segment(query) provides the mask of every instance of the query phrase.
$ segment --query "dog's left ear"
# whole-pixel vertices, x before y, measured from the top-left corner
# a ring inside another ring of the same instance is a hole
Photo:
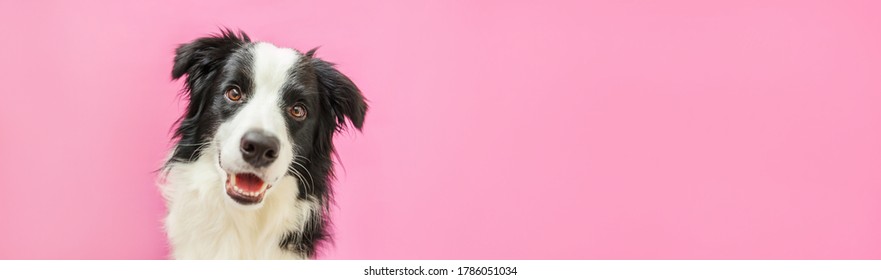
[[[336,119],[338,130],[344,128],[346,123],[346,118],[348,118],[356,129],[361,130],[363,125],[368,106],[365,99],[355,84],[346,76],[334,68],[333,64],[314,57],[315,48],[306,53],[306,57],[310,59],[318,81],[318,87],[329,106],[332,114]]]

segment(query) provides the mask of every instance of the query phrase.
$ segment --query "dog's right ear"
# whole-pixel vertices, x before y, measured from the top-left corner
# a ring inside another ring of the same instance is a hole
[[[197,39],[187,44],[180,45],[176,50],[172,72],[172,78],[176,80],[186,74],[187,76],[187,87],[192,90],[195,83],[203,79],[217,67],[221,66],[219,62],[224,60],[237,48],[251,42],[249,37],[243,32],[239,31],[238,34],[228,29],[223,29],[220,34]]]

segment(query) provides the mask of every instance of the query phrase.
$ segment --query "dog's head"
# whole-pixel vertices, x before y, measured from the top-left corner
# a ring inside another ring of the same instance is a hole
[[[364,97],[350,79],[335,69],[332,64],[314,57],[314,50],[304,53],[263,42],[252,42],[246,34],[226,30],[215,36],[201,38],[177,48],[172,73],[174,80],[186,76],[185,91],[189,98],[188,107],[176,132],[178,142],[169,162],[190,162],[206,156],[216,160],[225,184],[217,188],[224,188],[230,200],[242,205],[261,206],[265,196],[271,195],[273,186],[287,176],[292,176],[299,181],[300,197],[317,196],[321,198],[328,195],[327,182],[332,175],[333,134],[347,125],[347,119],[359,131],[363,124],[367,107]]]

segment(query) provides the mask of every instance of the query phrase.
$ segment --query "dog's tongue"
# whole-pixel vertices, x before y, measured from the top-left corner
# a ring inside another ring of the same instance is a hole
[[[252,174],[248,174],[236,174],[236,185],[241,189],[245,191],[251,192],[255,192],[260,191],[263,184],[263,182],[260,178]]]

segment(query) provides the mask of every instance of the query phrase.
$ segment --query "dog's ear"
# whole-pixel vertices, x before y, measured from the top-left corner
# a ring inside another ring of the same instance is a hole
[[[172,71],[172,78],[175,79],[181,78],[185,73],[187,76],[187,85],[189,89],[193,89],[195,84],[201,81],[214,70],[221,66],[220,62],[227,58],[237,48],[250,42],[250,38],[243,32],[236,33],[228,29],[224,29],[218,34],[197,39],[189,43],[181,45],[177,48]]]
[[[310,60],[318,81],[318,86],[330,109],[332,114],[336,119],[338,130],[344,128],[346,124],[346,118],[348,118],[356,129],[360,130],[362,129],[368,107],[366,100],[356,85],[346,76],[334,68],[334,64],[325,61],[314,57],[316,49],[312,49],[304,55]]]

